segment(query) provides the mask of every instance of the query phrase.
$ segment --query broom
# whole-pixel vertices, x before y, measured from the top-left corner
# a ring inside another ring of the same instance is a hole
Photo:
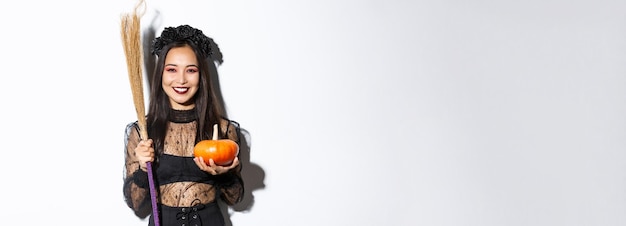
[[[138,15],[137,12],[140,5],[145,5],[144,1],[142,0],[136,5],[132,14],[123,14],[121,18],[121,34],[123,43],[124,51],[126,57],[127,67],[134,105],[137,115],[140,136],[141,140],[146,140],[148,139],[143,92],[142,52],[140,43],[140,17],[143,15]],[[159,226],[159,218],[156,200],[156,191],[154,182],[151,162],[146,162],[147,168],[149,186],[152,204],[152,215],[156,226]]]

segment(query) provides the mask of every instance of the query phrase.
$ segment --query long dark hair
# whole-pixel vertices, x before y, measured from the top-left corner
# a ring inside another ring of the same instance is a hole
[[[194,97],[197,119],[196,143],[201,140],[210,139],[213,124],[219,124],[219,120],[226,118],[225,107],[215,91],[215,85],[210,77],[210,66],[213,62],[210,57],[203,57],[198,47],[191,42],[182,40],[164,46],[157,56],[157,61],[152,75],[150,75],[150,85],[149,103],[147,117],[148,136],[152,139],[157,156],[163,153],[164,142],[171,106],[169,99],[162,87],[162,80],[166,56],[170,49],[179,47],[190,46],[193,50],[197,58],[200,75],[199,81],[198,90]]]

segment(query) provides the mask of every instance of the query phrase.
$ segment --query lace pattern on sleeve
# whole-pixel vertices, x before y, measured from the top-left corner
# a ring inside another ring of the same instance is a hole
[[[244,192],[243,181],[241,175],[241,170],[242,168],[240,163],[236,168],[232,170],[228,173],[221,175],[218,180],[218,184],[220,193],[220,197],[223,201],[229,205],[233,205],[241,201],[243,197]],[[222,130],[227,137],[235,142],[240,145],[240,138],[239,140],[240,128],[237,122],[230,120],[224,120],[221,124]]]
[[[126,203],[135,213],[138,217],[146,217],[150,212],[151,203],[149,194],[147,173],[139,168],[139,162],[135,156],[134,150],[140,140],[137,123],[136,122],[130,123],[126,126],[124,138],[124,152],[125,162],[123,174],[123,193]]]

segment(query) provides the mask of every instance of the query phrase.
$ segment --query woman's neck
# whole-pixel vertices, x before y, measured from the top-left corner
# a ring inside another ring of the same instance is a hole
[[[186,110],[182,110],[170,109],[169,116],[169,121],[177,123],[184,123],[191,122],[197,120],[197,114],[195,108],[191,108],[193,109]]]

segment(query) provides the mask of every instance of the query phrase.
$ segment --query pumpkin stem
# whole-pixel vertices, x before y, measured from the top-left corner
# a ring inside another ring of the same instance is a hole
[[[218,124],[214,124],[213,129],[213,136],[212,140],[217,140],[218,138]]]

